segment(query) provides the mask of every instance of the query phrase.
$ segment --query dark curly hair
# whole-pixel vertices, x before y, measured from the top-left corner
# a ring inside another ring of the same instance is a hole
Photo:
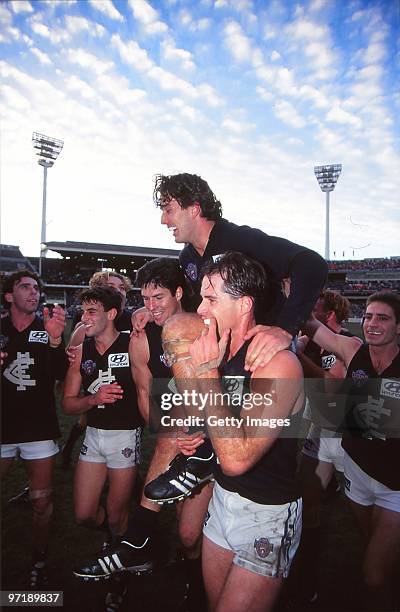
[[[394,313],[396,324],[400,322],[400,296],[392,291],[387,290],[383,290],[383,291],[375,293],[369,296],[366,302],[366,306],[367,306],[374,302],[382,302],[391,307]]]
[[[14,285],[18,282],[24,277],[29,277],[36,281],[39,287],[40,293],[41,293],[43,289],[43,285],[41,280],[39,276],[35,273],[27,269],[21,269],[3,277],[2,285],[2,300],[3,304],[6,308],[10,308],[11,304],[5,300],[5,293],[13,293]]]
[[[195,203],[199,204],[201,208],[201,216],[209,220],[216,221],[222,217],[222,208],[221,203],[217,200],[215,195],[210,188],[207,182],[198,175],[186,173],[166,176],[160,174],[155,176],[155,184],[153,194],[153,200],[157,207],[161,207],[167,204],[172,199],[176,199],[182,208],[187,208]]]
[[[80,303],[86,303],[97,302],[102,304],[105,312],[107,312],[113,308],[117,309],[117,314],[116,319],[118,319],[121,314],[122,306],[122,298],[120,293],[112,287],[106,286],[96,286],[91,288],[82,290],[79,295]]]

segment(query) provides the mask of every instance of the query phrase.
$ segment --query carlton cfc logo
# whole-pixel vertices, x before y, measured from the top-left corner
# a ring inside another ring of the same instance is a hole
[[[258,557],[263,560],[270,554],[273,549],[273,546],[270,541],[266,538],[257,538],[254,542],[254,548]]]

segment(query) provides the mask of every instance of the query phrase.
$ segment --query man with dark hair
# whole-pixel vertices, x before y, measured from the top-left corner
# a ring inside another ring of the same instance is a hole
[[[215,475],[216,482],[203,533],[203,572],[210,611],[219,610],[258,612],[272,610],[289,569],[300,538],[301,522],[301,503],[296,484],[297,433],[304,401],[301,367],[295,355],[287,350],[279,351],[266,366],[258,366],[252,373],[245,369],[245,357],[248,346],[247,332],[256,325],[255,312],[258,301],[268,294],[270,285],[262,265],[239,253],[230,252],[205,267],[201,290],[202,301],[197,311],[203,320],[209,322],[208,330],[202,325],[197,339],[189,346],[190,360],[176,360],[172,367],[178,389],[183,394],[192,384],[191,395],[198,392],[205,401],[203,416],[218,460]],[[187,336],[187,324],[177,315],[168,321],[162,333],[171,335],[171,325],[178,339]],[[239,385],[241,380],[242,392],[227,393],[229,389]],[[194,413],[193,400],[187,410]]]
[[[136,280],[146,307],[152,315],[153,321],[146,324],[144,331],[131,338],[133,375],[137,390],[139,407],[147,422],[158,426],[160,405],[151,406],[162,394],[161,387],[171,379],[172,374],[164,356],[161,341],[161,331],[165,323],[172,315],[182,312],[182,303],[187,285],[183,272],[176,260],[165,258],[158,258],[147,263],[138,270]],[[113,573],[140,568],[151,562],[153,549],[152,544],[156,520],[162,506],[152,502],[143,495],[140,504],[135,507],[129,522],[129,527],[121,543],[109,549],[95,559],[88,562],[74,571],[75,576],[89,580],[93,579],[106,578]],[[189,586],[189,597],[191,605],[197,600],[197,605],[201,606],[201,563],[199,558],[201,539],[201,529],[206,509],[211,493],[210,487],[205,486],[193,499],[185,500],[183,507],[178,509],[180,538],[184,548]],[[149,481],[162,472],[177,452],[176,438],[169,436],[158,436],[155,450],[145,481]],[[190,444],[201,443],[201,437]],[[211,475],[207,473],[204,483],[208,481]],[[152,386],[157,388],[152,394]]]
[[[341,444],[342,437],[340,427],[344,413],[343,396],[339,387],[346,374],[345,364],[331,352],[322,349],[306,336],[301,336],[297,343],[297,353],[303,368],[304,375],[307,379],[306,391],[308,396],[308,403],[303,417],[311,421],[310,428],[303,446],[299,468],[299,472],[303,502],[303,525],[301,542],[295,564],[296,586],[293,592],[297,601],[310,602],[318,598],[317,577],[320,560],[320,510],[322,502],[330,491],[341,491],[334,475],[335,470],[343,474],[344,451]],[[343,321],[349,318],[350,304],[346,297],[335,291],[324,290],[316,302],[313,311],[313,316],[336,334],[351,337],[351,333],[342,326]]]
[[[131,316],[130,312],[125,309],[127,293],[132,289],[132,283],[128,277],[114,271],[98,271],[93,274],[89,281],[89,288],[101,287],[108,286],[114,288],[121,296],[121,314],[115,322],[117,331],[129,333],[132,331]],[[86,429],[86,415],[82,414],[72,427],[65,444],[62,449],[62,467],[67,470],[70,466],[73,449],[76,442]],[[67,349],[67,354],[72,361],[74,358],[76,349],[83,341],[85,337],[85,327],[81,321],[81,313],[79,312],[74,319],[72,327],[73,331]]]
[[[56,412],[54,386],[55,380],[63,380],[67,367],[62,336],[65,324],[65,312],[60,306],[54,306],[51,318],[48,307],[43,309],[43,320],[36,316],[42,285],[38,276],[28,270],[20,270],[6,277],[3,288],[3,297],[10,314],[2,319],[1,349],[2,353],[2,412],[1,435],[1,475],[6,474],[18,453],[25,462],[29,478],[29,498],[33,511],[33,542],[32,565],[29,580],[29,588],[43,588],[47,581],[46,564],[50,523],[53,509],[52,500],[52,477],[54,458],[59,451],[55,441],[60,435]]]
[[[86,339],[78,348],[75,360],[71,363],[66,378],[62,405],[66,414],[87,414],[87,428],[75,474],[74,492],[75,514],[78,523],[92,528],[108,530],[112,545],[124,531],[127,525],[129,504],[131,499],[138,465],[140,461],[141,415],[138,408],[136,388],[133,379],[133,353],[129,335],[117,331],[115,325],[121,310],[121,295],[112,287],[95,287],[82,292],[81,297],[83,310],[82,321],[85,327]],[[109,483],[106,508],[100,504],[100,497],[107,478]],[[84,396],[80,395],[81,385],[84,390]]]
[[[231,250],[239,251],[261,263],[268,272],[270,280],[270,303],[259,305],[262,315],[258,320],[259,325],[248,331],[245,339],[251,339],[246,355],[245,370],[253,371],[259,366],[264,366],[280,350],[288,348],[301,325],[307,318],[324,284],[327,272],[327,265],[320,256],[306,248],[281,238],[268,236],[263,231],[245,226],[238,226],[222,218],[222,207],[206,181],[197,175],[185,173],[170,176],[156,175],[153,197],[154,202],[162,211],[161,222],[169,228],[177,243],[186,243],[178,258],[194,291],[192,310],[198,307],[203,266],[225,252]],[[161,502],[170,496],[170,491],[164,492],[164,482],[178,479],[174,474],[169,475],[168,471],[150,486],[152,498]],[[290,280],[290,293],[286,300],[281,289],[281,283]],[[179,481],[184,480],[186,467],[183,462]],[[206,453],[208,444],[204,444],[199,452]],[[190,496],[190,485],[186,493]]]
[[[365,535],[366,545],[363,569],[367,590],[368,606],[374,605],[377,610],[392,609],[390,600],[390,583],[393,571],[399,558],[400,544],[400,473],[398,466],[400,447],[400,394],[399,390],[400,358],[398,340],[400,329],[400,296],[390,292],[373,293],[368,299],[363,324],[365,343],[360,346],[358,339],[335,334],[315,318],[307,322],[306,331],[320,347],[333,353],[343,361],[347,369],[346,378],[349,384],[347,402],[347,426],[343,435],[345,488],[346,495]]]
[[[291,292],[286,301],[278,301],[273,309],[265,312],[264,321],[273,327],[258,333],[261,329],[256,329],[249,333],[249,339],[258,334],[251,344],[246,359],[246,368],[252,370],[259,365],[263,365],[278,351],[289,346],[292,338],[298,331],[301,325],[307,318],[324,283],[327,272],[327,265],[320,256],[306,248],[295,244],[285,239],[269,236],[259,230],[245,226],[238,226],[222,218],[222,208],[206,181],[196,175],[185,173],[170,176],[156,175],[153,199],[162,212],[161,223],[168,226],[177,243],[186,243],[179,257],[180,263],[197,296],[200,292],[201,273],[204,266],[208,261],[229,250],[239,251],[257,260],[265,266],[276,286],[285,278],[291,278]],[[267,346],[260,354],[260,347]],[[275,297],[279,297],[278,290]]]

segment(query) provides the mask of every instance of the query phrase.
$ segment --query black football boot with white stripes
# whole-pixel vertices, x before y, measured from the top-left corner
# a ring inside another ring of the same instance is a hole
[[[142,545],[136,546],[125,539],[115,545],[111,545],[100,552],[96,558],[92,558],[73,570],[73,574],[78,578],[88,581],[96,581],[109,579],[112,576],[124,572],[130,572],[138,575],[151,573],[153,565],[151,551],[150,538],[146,538]]]
[[[215,465],[215,456],[211,446],[207,440],[199,453],[199,448],[193,456],[186,456],[181,453],[175,456],[167,470],[155,479],[146,485],[144,492],[146,498],[153,502],[161,504],[179,501],[189,496],[194,493],[205,483],[209,481],[213,478],[213,472]]]

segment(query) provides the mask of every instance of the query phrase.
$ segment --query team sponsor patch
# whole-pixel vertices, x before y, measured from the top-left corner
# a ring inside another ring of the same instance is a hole
[[[45,331],[36,331],[32,330],[29,335],[29,337],[28,341],[30,342],[43,343],[47,344],[48,342],[48,333]]]
[[[222,254],[223,253],[212,256],[212,259],[214,263],[218,262],[220,258],[224,255]]]
[[[95,362],[92,360],[86,360],[86,361],[82,363],[82,369],[85,374],[89,376],[93,375],[96,371],[97,367]]]
[[[83,455],[87,455],[88,450],[88,446],[84,444],[83,443],[80,450],[80,454]]]
[[[368,379],[369,378],[367,373],[364,370],[360,369],[353,372],[352,373],[352,379],[355,386],[359,387],[363,386]]]
[[[345,485],[345,489],[348,491],[350,491],[351,487],[351,482],[345,475],[344,477]]]
[[[186,266],[185,270],[187,277],[193,281],[196,281],[198,277],[197,267],[196,264],[192,263],[190,263]]]
[[[272,552],[273,548],[273,546],[267,538],[257,538],[254,542],[254,548],[256,553],[259,558],[263,560]]]
[[[400,380],[388,379],[382,379],[380,391],[380,395],[383,396],[399,400],[400,398]]]
[[[126,447],[127,448],[122,449],[121,454],[126,458],[128,458],[133,454],[134,450],[130,448]]]
[[[331,369],[336,362],[336,356],[332,354],[324,356],[323,356],[321,360],[322,369],[327,370]]]
[[[118,353],[114,354],[110,354],[108,357],[108,367],[111,368],[124,367],[128,367],[129,365],[129,354],[127,353]]]

